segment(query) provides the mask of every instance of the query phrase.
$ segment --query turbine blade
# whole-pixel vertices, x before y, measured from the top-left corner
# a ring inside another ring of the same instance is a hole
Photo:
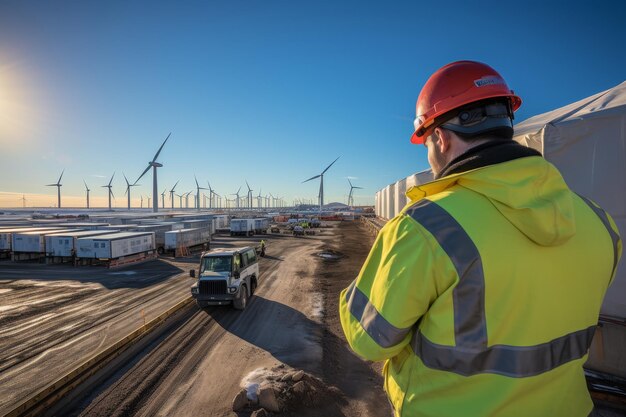
[[[48,186],[58,186],[58,184],[47,184],[49,185],[45,185]]]
[[[148,165],[148,166],[142,173],[135,182],[136,183],[148,172],[151,167],[151,165]]]
[[[301,183],[304,183],[310,181],[317,178],[321,177],[321,173],[320,175],[317,175],[306,180]]]
[[[322,173],[322,176],[337,160],[341,157],[339,157],[333,161]]]
[[[116,172],[114,172],[108,185],[110,186],[113,180],[115,173]]]
[[[352,188],[353,186],[349,178],[348,179],[349,183]]]
[[[171,134],[171,132],[170,132],[161,146],[155,155],[152,161],[152,162],[156,162],[157,159],[163,147],[169,138]]]
[[[86,188],[87,191],[88,189],[88,187],[84,179],[83,180],[84,184]]]
[[[199,186],[196,176],[194,175],[195,182],[197,186],[198,188]]]
[[[127,178],[123,172],[123,174],[124,178],[127,184],[127,186],[130,186],[129,182]]]
[[[359,187],[356,186],[352,188],[359,189],[363,189],[363,187]]]
[[[173,192],[174,192],[175,188],[179,182],[181,180],[178,180],[175,184],[170,191]]]
[[[57,184],[60,184],[62,177],[64,173],[64,169],[63,169],[58,181]]]

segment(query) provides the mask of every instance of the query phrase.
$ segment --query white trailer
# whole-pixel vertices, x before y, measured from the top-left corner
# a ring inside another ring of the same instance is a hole
[[[12,251],[14,254],[19,253],[32,253],[43,254],[46,252],[45,245],[45,236],[51,234],[66,231],[78,231],[82,229],[69,230],[61,228],[57,228],[53,229],[24,232],[17,232],[12,234]]]
[[[211,234],[211,230],[209,226],[204,228],[188,229],[181,229],[168,232],[165,233],[165,251],[174,251],[180,248],[188,248],[204,244],[210,242]]]
[[[154,232],[120,232],[103,235],[80,238],[77,241],[77,257],[81,258],[114,259],[126,256],[144,253],[148,253],[156,249]]]
[[[254,229],[255,233],[260,234],[265,234],[270,225],[270,219],[266,218],[255,218],[254,221]]]
[[[228,215],[214,215],[215,221],[215,225],[216,229],[225,229],[229,227],[229,220]]]
[[[77,240],[84,237],[96,236],[110,234],[116,231],[108,230],[83,230],[85,231],[66,232],[68,231],[61,232],[57,232],[45,236],[46,246],[46,255],[49,257],[72,257],[72,250],[74,250],[76,254],[78,253],[77,244]]]
[[[240,235],[249,236],[254,235],[254,219],[232,219],[230,223],[230,235],[233,236]]]
[[[182,224],[178,223],[159,223],[161,224],[143,225],[137,226],[130,231],[139,232],[155,232],[155,242],[157,253],[162,254],[165,250],[165,233],[169,232],[173,230],[179,230],[182,228]]]
[[[18,227],[16,228],[8,228],[0,230],[0,251],[11,251],[12,247],[12,235],[15,233],[35,231],[46,230],[56,230],[55,228],[43,227]]]

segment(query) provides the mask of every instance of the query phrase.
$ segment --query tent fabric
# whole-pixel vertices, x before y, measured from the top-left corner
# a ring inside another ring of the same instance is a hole
[[[559,169],[568,185],[576,192],[593,200],[610,213],[619,228],[622,238],[626,241],[626,81],[613,88],[555,110],[532,117],[516,125],[514,139],[522,144],[538,150]],[[601,314],[626,320],[626,268],[623,261],[619,266],[615,280],[607,293]]]

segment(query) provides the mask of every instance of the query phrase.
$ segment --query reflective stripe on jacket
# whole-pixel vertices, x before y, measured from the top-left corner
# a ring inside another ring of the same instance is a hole
[[[413,188],[406,193],[413,201],[381,230],[357,278],[340,296],[341,323],[348,342],[356,353],[371,361],[387,360],[384,367],[385,388],[398,416],[551,416],[587,416],[592,408],[582,368],[593,336],[604,294],[614,274],[622,249],[616,226],[608,214],[593,203],[569,190],[558,171],[540,156],[517,159],[454,175]]]

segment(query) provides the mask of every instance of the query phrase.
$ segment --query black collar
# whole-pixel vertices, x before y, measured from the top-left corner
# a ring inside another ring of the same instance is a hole
[[[520,158],[534,156],[541,156],[541,153],[531,148],[526,147],[512,140],[493,140],[474,147],[457,157],[447,164],[435,178],[438,179],[446,176],[463,172],[487,166],[509,161]]]

